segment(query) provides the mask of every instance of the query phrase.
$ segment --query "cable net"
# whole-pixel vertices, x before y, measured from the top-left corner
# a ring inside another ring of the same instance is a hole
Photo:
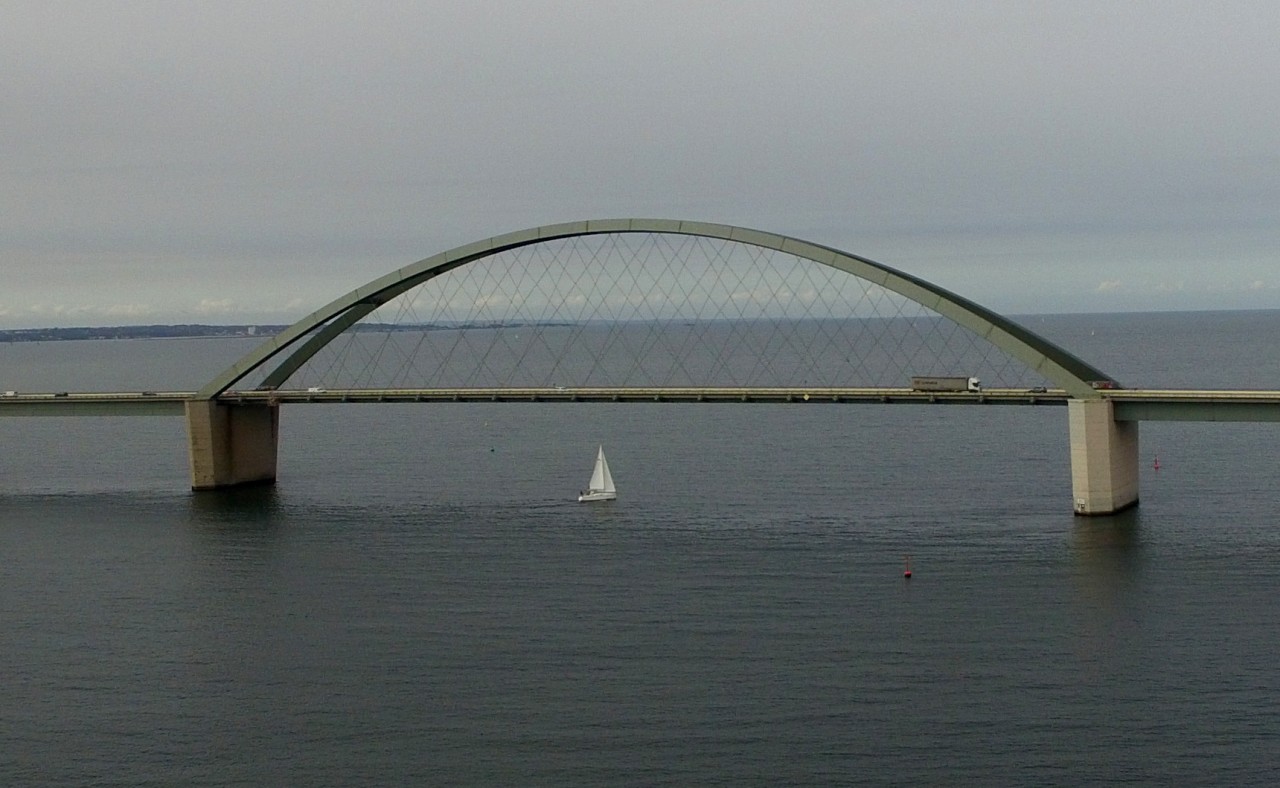
[[[732,241],[684,235],[618,233],[548,241],[496,254],[446,272],[388,302],[331,342],[290,378],[287,388],[386,389],[476,387],[907,387],[912,376],[978,376],[986,387],[1020,388],[1047,385],[1043,378],[969,330],[908,299],[844,271],[778,251]]]

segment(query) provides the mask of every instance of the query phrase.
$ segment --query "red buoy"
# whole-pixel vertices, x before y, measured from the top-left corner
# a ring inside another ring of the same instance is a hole
[[[912,576],[912,572],[910,566],[910,555],[906,555],[904,558],[904,568],[903,577],[906,579],[910,579]]]
[[[1155,470],[1159,470],[1161,466],[1157,455],[1154,459],[1153,468]]]

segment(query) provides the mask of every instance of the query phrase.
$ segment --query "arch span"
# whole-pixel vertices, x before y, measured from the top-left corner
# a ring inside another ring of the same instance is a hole
[[[1095,399],[1100,396],[1091,381],[1111,380],[1109,376],[1066,350],[1005,317],[924,280],[864,258],[826,246],[781,235],[735,226],[677,220],[643,219],[613,219],[548,225],[501,235],[446,251],[393,271],[330,302],[251,351],[204,386],[196,398],[212,400],[279,355],[296,346],[263,380],[263,387],[279,387],[313,355],[348,328],[389,300],[439,275],[478,260],[523,246],[580,236],[628,233],[689,235],[726,240],[778,251],[835,268],[890,290],[960,324],[1018,360],[1077,399]]]

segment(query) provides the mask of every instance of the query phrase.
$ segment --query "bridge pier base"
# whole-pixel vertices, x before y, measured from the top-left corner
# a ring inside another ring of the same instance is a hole
[[[224,405],[210,399],[186,402],[192,490],[209,490],[248,484],[270,484],[276,480],[279,405],[264,404],[242,405]]]
[[[1072,400],[1068,402],[1074,514],[1088,516],[1113,514],[1137,504],[1139,495],[1139,435],[1137,422],[1117,422],[1114,418],[1113,403],[1107,400]]]

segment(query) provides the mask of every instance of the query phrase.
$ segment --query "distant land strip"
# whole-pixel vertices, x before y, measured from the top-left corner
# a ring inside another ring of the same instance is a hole
[[[220,325],[180,324],[174,325],[44,328],[0,330],[0,342],[25,342],[87,340],[229,337],[270,336],[284,329],[283,325]]]
[[[265,337],[274,335],[289,327],[282,324],[226,325],[176,324],[172,325],[157,325],[14,329],[0,330],[0,342],[27,342],[89,340],[201,338]],[[474,323],[428,324],[358,323],[347,330],[367,332],[415,332],[435,330],[518,328],[533,324],[527,323],[478,322]],[[569,323],[538,322],[537,326],[563,326]]]

